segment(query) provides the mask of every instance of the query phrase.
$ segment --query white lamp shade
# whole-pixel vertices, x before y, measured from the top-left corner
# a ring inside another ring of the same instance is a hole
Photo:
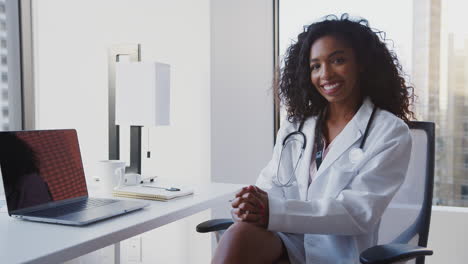
[[[156,62],[117,62],[116,67],[116,124],[122,125],[145,126],[154,126],[169,125],[170,121],[170,65]]]

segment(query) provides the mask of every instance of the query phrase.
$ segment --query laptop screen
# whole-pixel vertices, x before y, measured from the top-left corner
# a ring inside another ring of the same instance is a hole
[[[0,132],[0,164],[8,208],[9,212],[50,202],[88,195],[76,131],[77,130],[41,130],[39,131]]]

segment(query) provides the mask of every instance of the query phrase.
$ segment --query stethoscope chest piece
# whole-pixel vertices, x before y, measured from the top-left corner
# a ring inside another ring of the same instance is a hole
[[[353,148],[349,153],[349,161],[353,164],[355,164],[362,160],[364,153],[362,149],[360,148]]]

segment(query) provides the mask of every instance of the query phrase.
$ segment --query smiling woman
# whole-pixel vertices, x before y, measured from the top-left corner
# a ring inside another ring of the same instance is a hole
[[[325,89],[315,89],[314,87],[321,88],[319,83],[314,83],[314,76],[323,71],[317,71],[324,63],[317,64],[318,59],[329,61],[324,67],[344,63],[346,59],[351,60],[345,63],[346,65],[353,64],[351,68],[356,71],[362,96],[370,96],[373,102],[378,104],[382,108],[393,113],[407,122],[413,115],[408,106],[413,102],[412,87],[406,84],[401,66],[395,54],[386,47],[384,39],[380,40],[380,35],[384,35],[383,31],[374,33],[368,25],[367,21],[362,19],[355,22],[348,20],[346,13],[339,21],[335,16],[330,16],[324,22],[312,24],[303,32],[298,35],[298,41],[289,47],[285,60],[285,65],[282,73],[279,93],[288,112],[288,120],[293,121],[301,120],[308,116],[317,115],[327,104]],[[323,47],[327,49],[320,52],[329,52],[329,54],[320,54],[320,58],[312,52],[315,47],[315,53]],[[330,64],[330,59],[335,59],[334,64]],[[333,44],[334,48],[327,46]]]
[[[405,83],[398,59],[386,46],[379,34],[373,31],[364,19],[352,20],[345,14],[340,17],[328,16],[322,21],[309,25],[298,37],[298,41],[288,49],[279,85],[279,95],[286,108],[288,116],[278,132],[272,159],[259,175],[256,185],[243,188],[232,202],[232,215],[235,222],[222,236],[213,263],[273,263],[281,259],[293,263],[357,263],[360,252],[376,244],[381,217],[387,206],[403,182],[408,167],[411,150],[411,138],[407,123],[414,116],[409,107],[413,100],[412,87]],[[288,144],[290,138],[298,134],[303,135],[303,144]]]

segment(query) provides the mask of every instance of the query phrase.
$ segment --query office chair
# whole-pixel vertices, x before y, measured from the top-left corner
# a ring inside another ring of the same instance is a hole
[[[432,205],[434,170],[435,136],[435,125],[431,122],[423,122],[413,121],[409,123],[412,139],[412,151],[408,171],[404,182],[390,203],[381,220],[378,245],[372,247],[363,251],[360,256],[360,262],[364,264],[376,264],[399,263],[407,261],[418,264],[423,264],[427,255],[432,255],[433,251],[426,248],[428,240],[429,229]],[[231,219],[213,219],[199,224],[196,228],[197,232],[203,233],[210,232],[216,232],[216,237],[218,241],[223,232],[233,223]]]

